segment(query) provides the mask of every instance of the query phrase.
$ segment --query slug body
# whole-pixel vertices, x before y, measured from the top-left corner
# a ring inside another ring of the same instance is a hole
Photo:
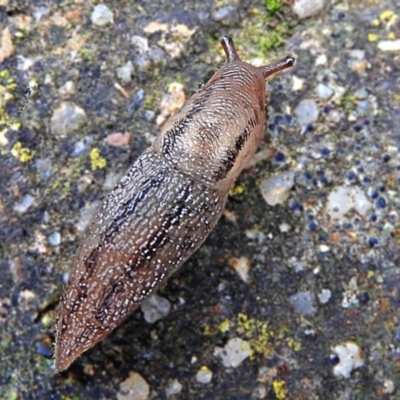
[[[56,368],[59,372],[65,369],[82,353],[100,341],[124,321],[158,285],[181,266],[206,239],[222,213],[229,190],[245,164],[254,154],[264,133],[265,124],[266,78],[293,65],[294,57],[288,57],[273,65],[262,67],[255,67],[240,60],[229,37],[224,37],[222,43],[228,60],[214,75],[183,107],[180,111],[168,120],[154,144],[144,152],[128,171],[117,186],[110,192],[85,233],[76,256],[74,266],[62,300],[57,329],[55,353]]]

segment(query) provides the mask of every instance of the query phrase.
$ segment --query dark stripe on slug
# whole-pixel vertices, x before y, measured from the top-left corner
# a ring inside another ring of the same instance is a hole
[[[248,125],[244,130],[236,139],[234,144],[231,148],[227,150],[221,162],[220,168],[215,172],[214,176],[217,181],[224,179],[228,174],[234,165],[237,158],[240,152],[243,148],[251,133],[251,130]],[[249,125],[253,124],[248,121]]]
[[[203,111],[206,106],[207,102],[213,93],[214,89],[212,85],[198,92],[198,96],[192,104],[185,117],[181,119],[176,123],[174,127],[167,131],[163,139],[162,152],[163,155],[168,156],[171,152],[175,150],[176,143],[176,139],[185,135],[187,130],[187,126],[191,124],[195,115]]]

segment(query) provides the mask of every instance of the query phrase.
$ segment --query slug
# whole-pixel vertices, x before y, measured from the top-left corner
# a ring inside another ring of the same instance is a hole
[[[65,370],[77,357],[103,339],[125,320],[156,287],[181,266],[207,238],[222,213],[230,189],[242,169],[254,154],[263,136],[266,122],[266,79],[294,65],[295,60],[291,55],[272,65],[256,67],[240,60],[230,37],[224,36],[221,41],[227,60],[206,84],[187,101],[181,110],[169,118],[152,146],[145,151],[130,168],[120,182],[108,195],[83,236],[74,262],[74,266],[61,301],[61,310],[58,318],[55,349],[56,371]]]

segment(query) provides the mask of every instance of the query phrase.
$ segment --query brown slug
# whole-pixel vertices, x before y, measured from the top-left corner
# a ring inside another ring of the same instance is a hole
[[[222,213],[229,190],[244,166],[254,154],[263,136],[265,127],[266,79],[294,65],[295,59],[289,56],[273,65],[255,67],[240,60],[231,39],[225,35],[221,41],[226,55],[226,62],[201,89],[188,100],[179,112],[168,119],[153,145],[140,156],[120,182],[108,195],[83,236],[65,292],[61,300],[61,309],[57,325],[55,359],[57,372],[66,369],[77,357],[100,341],[125,320],[156,287],[181,266],[207,238]]]

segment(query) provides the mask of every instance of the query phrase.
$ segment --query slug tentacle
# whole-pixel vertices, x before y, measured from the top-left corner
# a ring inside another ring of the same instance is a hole
[[[63,371],[81,354],[100,341],[125,320],[157,286],[181,266],[206,239],[221,215],[229,190],[242,169],[254,154],[264,133],[266,88],[265,79],[293,65],[294,57],[288,57],[271,66],[255,67],[240,60],[230,37],[225,37],[221,40],[228,60],[201,89],[185,104],[181,110],[167,121],[153,145],[143,153],[117,185],[108,195],[83,236],[75,259],[73,268],[61,302],[61,309],[57,325],[55,355],[57,371]]]
[[[264,78],[266,79],[286,69],[293,67],[295,64],[295,58],[292,56],[288,56],[274,64],[269,65],[267,66],[259,67],[262,71]]]

